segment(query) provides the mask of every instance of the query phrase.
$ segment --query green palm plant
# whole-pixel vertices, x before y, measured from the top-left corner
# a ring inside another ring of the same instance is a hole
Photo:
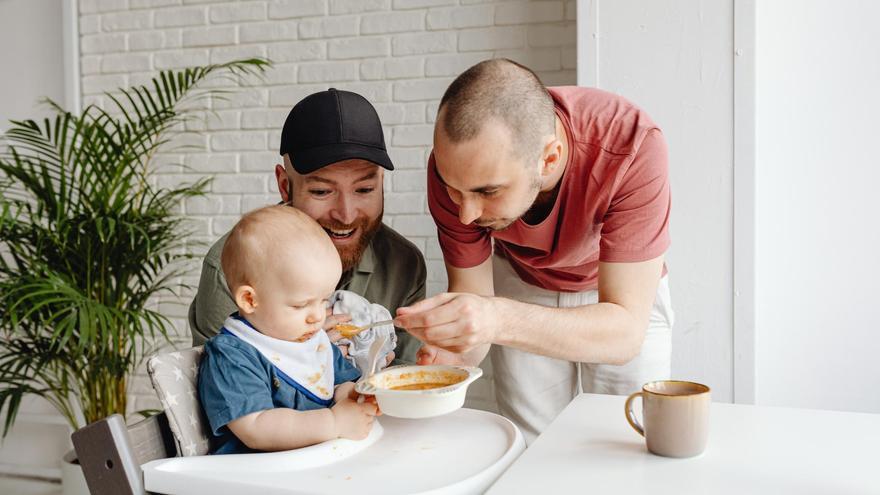
[[[163,71],[151,83],[106,94],[107,110],[91,104],[76,116],[49,100],[54,116],[41,121],[12,121],[0,150],[0,376],[0,409],[5,410],[3,437],[13,425],[23,398],[30,394],[44,398],[62,414],[73,429],[115,413],[125,414],[128,379],[148,353],[149,342],[168,340],[169,319],[155,309],[155,299],[163,293],[180,294],[182,273],[190,256],[184,246],[190,232],[177,212],[183,199],[204,194],[209,183],[207,178],[165,189],[156,184],[154,157],[188,119],[194,118],[201,99],[221,96],[226,91],[199,87],[207,78],[234,78],[262,73],[269,63],[259,58],[175,71]]]

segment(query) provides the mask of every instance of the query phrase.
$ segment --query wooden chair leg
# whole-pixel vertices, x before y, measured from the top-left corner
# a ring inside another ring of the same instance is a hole
[[[163,413],[144,420],[128,428],[121,415],[117,414],[95,422],[74,432],[71,436],[77,456],[92,495],[145,495],[141,465],[152,460],[176,456],[176,451],[171,438],[166,415]]]

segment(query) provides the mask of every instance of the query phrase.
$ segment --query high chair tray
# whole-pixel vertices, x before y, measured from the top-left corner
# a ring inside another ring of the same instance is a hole
[[[173,495],[229,494],[258,493],[262,495],[307,493],[311,494],[355,492],[393,494],[433,493],[464,494],[484,492],[526,448],[522,435],[510,421],[496,414],[470,409],[460,409],[447,415],[428,419],[410,420],[381,416],[367,439],[360,441],[336,440],[297,450],[271,453],[184,457],[158,460],[142,465],[146,491]]]

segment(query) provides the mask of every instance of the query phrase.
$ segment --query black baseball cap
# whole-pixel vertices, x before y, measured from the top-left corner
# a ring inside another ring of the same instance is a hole
[[[360,94],[331,88],[326,91],[315,93],[306,97],[294,106],[285,121],[281,136],[280,155],[288,154],[294,169],[301,174],[307,174],[339,161],[358,158],[372,162],[390,171],[394,168],[386,149],[381,123],[375,108]]]

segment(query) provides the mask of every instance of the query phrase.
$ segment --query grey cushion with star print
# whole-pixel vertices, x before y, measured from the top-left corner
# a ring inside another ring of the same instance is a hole
[[[147,370],[154,388],[164,408],[180,456],[207,455],[210,449],[209,436],[210,430],[202,408],[198,400],[197,387],[198,371],[204,348],[200,346],[184,350],[153,356],[147,362]]]

